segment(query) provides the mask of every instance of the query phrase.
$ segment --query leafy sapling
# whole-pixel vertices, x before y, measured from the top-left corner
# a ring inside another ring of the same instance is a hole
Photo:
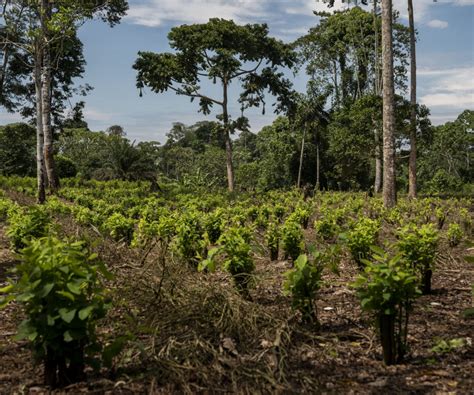
[[[399,240],[397,245],[402,255],[419,275],[423,294],[424,295],[431,293],[431,281],[435,260],[438,241],[438,231],[434,228],[432,224],[427,224],[420,227],[413,225],[408,225],[398,231],[397,236]]]
[[[110,279],[110,275],[95,254],[91,254],[83,242],[62,241],[54,237],[34,239],[22,251],[20,264],[13,270],[19,280],[11,280],[9,285],[0,290],[0,308],[14,300],[23,305],[26,318],[18,328],[18,338],[29,340],[36,359],[44,364],[45,384],[54,387],[70,384],[84,379],[84,370],[87,362],[97,366],[98,361],[92,358],[101,350],[95,333],[97,321],[104,316],[108,307],[106,292],[101,283],[100,274]]]
[[[392,256],[380,249],[373,247],[374,253],[370,261],[365,261],[365,270],[358,277],[354,285],[363,309],[371,312],[374,316],[380,336],[383,352],[383,357],[385,364],[390,365],[401,362],[407,352],[408,326],[409,315],[412,309],[412,305],[415,299],[420,293],[416,276],[414,276],[409,264],[400,255]]]

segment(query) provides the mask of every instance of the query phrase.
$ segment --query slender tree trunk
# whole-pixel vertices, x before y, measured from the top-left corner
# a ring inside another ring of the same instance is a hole
[[[7,72],[10,55],[10,52],[8,46],[9,45],[5,45],[3,49],[3,63],[1,68],[0,77],[0,97],[3,97],[3,92],[4,84]]]
[[[301,145],[300,156],[298,173],[297,184],[297,188],[300,188],[301,186],[301,180],[303,164],[304,152],[305,141],[306,129],[303,130],[303,135]]]
[[[380,141],[379,131],[376,127],[374,130],[375,146],[375,174],[374,189],[374,193],[377,194],[381,192],[382,188],[382,172],[383,168],[382,163],[382,154],[381,150]]]
[[[377,5],[379,1],[373,0],[373,11],[374,33],[374,95],[379,96],[381,95],[380,73],[379,60],[379,37]],[[374,194],[380,193],[382,189],[382,153],[380,131],[376,123],[374,127],[375,151],[375,171]]]
[[[320,150],[319,141],[316,146],[316,187],[316,191],[319,191],[320,189]]]
[[[228,190],[232,193],[234,190],[234,174],[233,163],[232,144],[230,136],[229,124],[228,105],[228,84],[225,79],[223,82],[223,118],[225,137],[226,159],[227,176],[228,184]]]
[[[51,193],[55,193],[59,187],[59,179],[58,179],[55,167],[53,145],[53,131],[51,121],[51,89],[52,85],[51,74],[51,58],[48,33],[46,24],[50,18],[51,10],[51,5],[49,0],[42,0],[42,10],[43,14],[42,21],[43,38],[44,42],[42,47],[43,51],[43,61],[41,77],[42,99],[42,114],[44,137],[44,157],[48,180],[48,182]]]
[[[396,185],[395,162],[395,111],[394,88],[393,59],[392,14],[392,0],[382,0],[382,65],[383,87],[383,166],[383,199],[385,207],[390,208],[396,206]]]
[[[416,41],[414,20],[413,5],[412,0],[408,0],[408,8],[410,32],[410,59],[411,64],[410,77],[410,100],[411,104],[410,123],[410,145],[409,168],[409,191],[408,196],[411,198],[416,198],[417,194],[417,184],[416,163],[417,159],[416,140],[417,119],[416,108],[417,100],[416,57]]]
[[[39,204],[43,204],[46,199],[45,186],[46,180],[44,158],[44,137],[42,115],[42,108],[41,75],[41,49],[39,45],[35,43],[35,54],[34,77],[36,101],[36,134],[37,142],[36,151],[37,173],[37,200]]]

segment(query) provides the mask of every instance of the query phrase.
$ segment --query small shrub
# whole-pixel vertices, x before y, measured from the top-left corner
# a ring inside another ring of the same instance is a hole
[[[463,232],[459,224],[455,223],[451,223],[448,228],[447,233],[448,244],[452,247],[458,246],[461,241],[463,236]]]
[[[108,217],[105,221],[103,225],[103,229],[116,241],[124,241],[128,244],[130,243],[133,237],[134,226],[135,222],[133,219],[125,217],[125,216],[117,212]]]
[[[194,211],[189,213],[184,214],[180,217],[176,226],[175,247],[184,260],[193,267],[197,267],[202,247],[202,231],[199,219],[199,213]]]
[[[249,297],[249,284],[251,279],[251,275],[255,267],[251,254],[251,248],[250,243],[251,237],[251,233],[249,229],[245,228],[232,227],[222,234],[218,242],[219,246],[210,250],[207,258],[199,264],[198,270],[208,269],[214,271],[217,263],[216,259],[220,254],[224,257],[222,262],[223,268],[232,275],[236,287],[240,294],[247,298]]]
[[[5,296],[0,299],[0,305],[4,305],[13,300],[23,304],[26,318],[19,326],[17,337],[30,340],[36,358],[43,362],[45,370],[45,384],[53,387],[69,384],[83,379],[86,359],[93,356],[99,349],[95,332],[97,320],[105,315],[107,307],[104,289],[99,282],[99,273],[109,276],[95,254],[91,254],[82,242],[64,242],[52,237],[35,239],[21,252],[22,263],[13,271],[19,276],[19,280],[0,290]]]
[[[410,264],[415,271],[419,274],[420,278],[423,295],[431,293],[431,279],[435,261],[438,238],[438,233],[432,224],[426,224],[419,227],[416,225],[408,225],[398,231],[397,236],[399,240],[397,244],[400,251],[403,256]]]
[[[210,213],[205,217],[203,226],[208,235],[209,239],[212,244],[215,244],[221,235],[224,224],[224,213],[222,209],[219,208],[214,211]]]
[[[296,207],[292,214],[288,217],[287,221],[294,221],[299,223],[305,230],[308,226],[310,215],[310,210],[300,206],[297,207]]]
[[[268,226],[267,230],[265,234],[265,240],[270,252],[270,258],[273,262],[278,259],[279,246],[280,240],[280,232],[279,228],[277,224],[272,221]]]
[[[380,225],[378,221],[367,218],[364,218],[357,222],[354,228],[346,234],[348,247],[356,263],[361,267],[364,266],[362,262],[370,257],[371,251],[371,247],[377,244],[378,233],[380,228]]]
[[[325,217],[315,221],[314,226],[317,234],[325,240],[329,240],[335,238],[339,231],[339,227],[335,219],[331,216],[325,216]]]
[[[44,208],[39,206],[32,206],[24,209],[10,210],[8,217],[8,226],[6,232],[6,234],[10,240],[11,246],[14,251],[19,251],[26,246],[29,241],[35,238],[46,236],[51,224],[50,216]]]
[[[295,261],[302,252],[304,247],[303,240],[303,232],[299,223],[294,221],[287,220],[281,229],[281,238],[285,255]]]
[[[292,296],[292,307],[300,311],[304,322],[314,322],[319,326],[315,301],[316,295],[322,284],[322,275],[324,264],[321,258],[322,254],[316,254],[312,260],[309,260],[307,255],[303,254],[295,260],[293,269],[285,273],[286,279],[284,286],[284,293]]]
[[[373,260],[365,262],[366,266],[364,272],[360,274],[353,285],[356,289],[362,308],[373,313],[376,319],[376,323],[379,331],[383,350],[384,363],[389,365],[401,362],[407,350],[407,332],[409,315],[413,302],[420,292],[417,287],[417,280],[408,264],[403,260],[401,254],[393,257],[378,249],[374,249]]]

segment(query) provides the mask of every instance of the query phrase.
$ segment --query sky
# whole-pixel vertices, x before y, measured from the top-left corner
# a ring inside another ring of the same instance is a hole
[[[318,23],[318,18],[312,14],[314,10],[327,10],[327,6],[316,0],[129,0],[130,8],[127,15],[118,26],[112,28],[98,21],[87,22],[80,30],[79,35],[84,44],[84,50],[87,63],[85,75],[78,83],[93,85],[94,89],[86,98],[85,118],[91,130],[104,130],[109,126],[117,124],[122,126],[130,139],[139,141],[152,140],[164,142],[173,122],[181,122],[189,125],[204,119],[215,120],[215,113],[205,118],[198,110],[197,102],[191,103],[185,96],[177,96],[171,92],[156,94],[146,89],[142,98],[135,86],[136,73],[132,67],[139,51],[169,52],[167,34],[172,27],[183,24],[204,23],[213,17],[232,19],[237,23],[268,23],[270,34],[286,42],[293,41]],[[474,109],[474,0],[413,0],[415,11],[415,21],[418,32],[417,55],[418,77],[418,101],[430,107],[432,124],[440,124],[454,119],[465,109]],[[245,113],[249,118],[252,131],[256,132],[273,121],[275,116],[269,109],[264,116],[259,110],[255,109]],[[287,73],[298,91],[304,92],[307,79],[303,71],[294,77],[291,71]],[[406,0],[394,0],[394,6],[400,13],[402,23],[407,23]],[[20,120],[18,114],[8,114],[0,109],[0,125]],[[237,117],[240,113],[234,90],[231,112]],[[337,0],[335,9],[343,9],[349,6]]]

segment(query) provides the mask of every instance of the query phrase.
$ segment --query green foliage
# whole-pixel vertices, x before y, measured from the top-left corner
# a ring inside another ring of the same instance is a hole
[[[472,149],[474,142],[474,136],[472,132],[474,125],[474,111],[470,110],[466,110],[453,122],[448,122],[432,129],[431,138],[427,141],[421,139],[418,149],[419,153],[419,165],[420,183],[423,188],[430,193],[461,191],[463,185],[474,182],[472,167],[474,153]]]
[[[242,227],[230,227],[223,233],[218,241],[219,246],[209,251],[208,257],[199,264],[199,270],[215,270],[218,255],[223,255],[222,264],[225,270],[229,272],[232,276],[237,290],[245,297],[249,297],[249,292],[248,288],[255,265],[251,253],[251,248],[250,244],[251,238],[251,232],[248,228]]]
[[[28,339],[31,343],[35,356],[45,364],[45,373],[54,375],[54,382],[77,379],[82,379],[85,362],[94,363],[91,359],[99,350],[95,331],[97,320],[103,317],[107,309],[106,294],[99,278],[99,272],[108,277],[110,276],[95,254],[91,254],[83,242],[62,241],[53,237],[46,237],[31,241],[21,254],[22,262],[13,271],[20,278],[0,291],[7,296],[2,297],[2,305],[15,300],[24,306],[26,318],[18,327],[18,338]]]
[[[449,245],[452,247],[458,246],[463,237],[463,233],[462,229],[459,224],[455,223],[451,223],[448,228],[447,233],[446,233]]]
[[[292,221],[298,222],[300,224],[306,229],[308,225],[309,220],[311,213],[309,209],[300,205],[296,207],[294,211],[290,215],[287,220]]]
[[[438,339],[435,345],[431,349],[431,351],[436,354],[440,355],[452,352],[469,345],[470,342],[463,338],[448,339],[450,340]]]
[[[278,259],[279,245],[281,236],[280,234],[280,230],[278,226],[275,222],[270,222],[267,228],[265,235],[265,240],[270,252],[270,259],[273,261]]]
[[[325,240],[329,240],[334,238],[339,232],[339,227],[334,217],[330,215],[319,219],[314,222],[314,227],[317,234]]]
[[[203,233],[199,213],[194,211],[190,211],[183,214],[178,220],[176,226],[176,235],[174,241],[176,249],[183,259],[189,264],[195,268],[198,264],[200,255],[203,247],[201,242]]]
[[[295,261],[302,252],[304,247],[303,236],[303,231],[299,223],[291,220],[287,220],[281,229],[281,238],[283,246],[283,249],[286,255]]]
[[[18,251],[25,247],[28,242],[33,239],[45,236],[47,235],[51,224],[50,216],[44,208],[40,206],[32,206],[27,208],[9,211],[8,220],[8,226],[6,232],[6,234],[10,240],[11,246],[13,250]]]
[[[431,293],[431,277],[434,266],[438,241],[438,232],[431,223],[420,226],[411,224],[400,229],[397,233],[398,241],[397,245],[401,253],[406,260],[421,277],[423,294]]]
[[[124,241],[128,243],[132,240],[135,222],[134,220],[126,217],[120,213],[116,212],[108,217],[103,224],[103,229],[116,241]]]
[[[61,178],[66,178],[75,177],[77,174],[77,169],[75,163],[70,159],[66,157],[61,155],[57,155],[56,157],[55,155],[55,163],[57,171],[58,177]]]
[[[286,279],[284,286],[285,294],[292,296],[292,307],[300,311],[304,322],[314,322],[318,323],[315,301],[316,295],[322,284],[322,274],[324,267],[323,255],[318,252],[309,260],[306,254],[301,255],[295,260],[293,269],[285,273]]]
[[[24,123],[18,123],[0,127],[0,174],[5,175],[11,175],[30,176],[34,174],[35,166],[35,129],[29,125]]]
[[[19,211],[21,210],[20,206],[8,198],[0,197],[0,222],[2,222],[6,221],[9,216],[13,216],[14,211]]]
[[[208,214],[207,215],[204,220],[204,229],[207,233],[210,241],[213,245],[217,242],[221,235],[224,225],[224,209],[219,208],[214,211]]]
[[[371,251],[371,246],[377,245],[377,240],[380,224],[377,220],[373,220],[368,218],[363,218],[357,222],[352,230],[347,233],[347,244],[354,260],[360,266],[362,266],[362,261],[370,258]]]
[[[407,349],[407,339],[408,317],[414,300],[419,294],[417,278],[413,274],[409,265],[403,260],[401,255],[391,257],[383,251],[374,248],[373,260],[363,262],[366,264],[364,272],[358,276],[354,284],[363,309],[373,313],[376,318],[380,332],[384,354],[384,360],[387,365],[402,361]]]

